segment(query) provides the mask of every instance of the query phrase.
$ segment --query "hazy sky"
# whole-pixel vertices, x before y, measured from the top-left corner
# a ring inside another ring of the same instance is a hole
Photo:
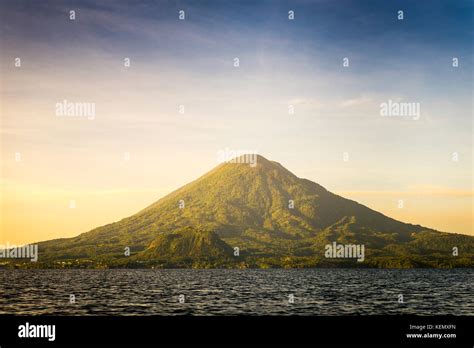
[[[132,1],[0,1],[1,114],[1,178],[0,243],[22,243],[73,236],[134,213],[217,165],[218,151],[223,149],[256,151],[269,159],[277,161],[297,175],[317,182],[329,190],[358,201],[393,218],[442,230],[473,235],[473,107],[472,102],[473,80],[473,1]],[[382,117],[380,105],[391,100],[396,103],[420,103],[420,117]],[[64,102],[95,103],[94,119],[56,115],[56,104]],[[185,20],[178,20],[179,10],[185,10]],[[294,20],[287,19],[290,9],[296,14]],[[404,20],[398,20],[398,10],[403,10]],[[343,58],[349,58],[349,67],[343,67]],[[130,67],[124,67],[124,58],[130,58]],[[75,11],[75,20],[70,20],[70,9]],[[458,58],[459,66],[453,68],[453,58]],[[239,58],[239,67],[234,66],[234,58]],[[22,66],[14,65],[20,57]]]

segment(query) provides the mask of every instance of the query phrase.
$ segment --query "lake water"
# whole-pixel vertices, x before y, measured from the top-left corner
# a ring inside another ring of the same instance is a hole
[[[268,270],[249,269],[245,270],[17,270],[0,270],[0,314],[59,315],[363,315],[389,314],[446,315],[474,315],[474,269],[435,270],[431,269],[399,270],[357,269],[298,269],[292,270],[274,269]],[[70,295],[75,295],[76,303],[70,303]],[[180,295],[184,295],[184,303],[180,303]],[[399,303],[399,295],[403,295],[403,303]],[[290,303],[291,294],[294,298],[294,303]]]

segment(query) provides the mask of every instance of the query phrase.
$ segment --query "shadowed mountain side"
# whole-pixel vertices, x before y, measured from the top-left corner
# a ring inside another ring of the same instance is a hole
[[[203,176],[164,197],[136,214],[116,222],[97,228],[73,238],[54,240],[40,243],[40,253],[42,260],[97,258],[104,260],[122,257],[126,247],[130,248],[134,260],[145,260],[169,258],[198,258],[208,253],[207,257],[232,254],[232,248],[238,246],[246,258],[277,257],[285,256],[320,257],[325,244],[333,242],[365,244],[369,254],[399,257],[401,252],[425,257],[426,253],[448,255],[457,244],[466,252],[473,253],[473,237],[439,232],[417,225],[402,223],[351,200],[335,195],[316,183],[296,176],[279,164],[258,156],[256,167],[243,163],[222,163]]]

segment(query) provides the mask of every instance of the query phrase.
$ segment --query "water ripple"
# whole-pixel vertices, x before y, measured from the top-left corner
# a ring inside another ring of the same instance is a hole
[[[429,269],[407,270],[351,269],[313,269],[293,270],[274,269],[270,270],[49,270],[0,270],[0,314],[61,315],[286,315],[378,315],[382,314],[453,315],[474,315],[474,299],[471,292],[474,287],[474,269],[437,270]],[[75,296],[76,303],[69,303],[71,293]],[[289,303],[289,294],[294,295],[294,303]],[[184,295],[185,302],[180,304],[179,295]],[[403,303],[399,303],[399,295],[403,295]]]

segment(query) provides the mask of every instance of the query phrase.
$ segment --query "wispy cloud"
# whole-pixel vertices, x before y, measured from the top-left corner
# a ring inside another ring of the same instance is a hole
[[[368,190],[346,191],[338,191],[337,193],[343,196],[391,196],[400,198],[401,197],[415,196],[436,197],[474,197],[474,191],[470,190],[439,186],[427,185],[417,186],[409,188],[406,190],[392,191],[388,190]]]

